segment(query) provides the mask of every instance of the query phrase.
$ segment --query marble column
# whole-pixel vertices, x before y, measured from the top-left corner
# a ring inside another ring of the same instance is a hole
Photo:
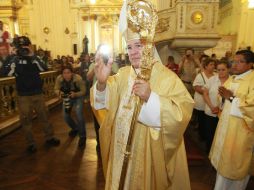
[[[96,16],[95,23],[95,36],[94,43],[95,47],[93,52],[95,52],[96,51],[98,46],[100,42],[99,27],[98,16]]]
[[[9,19],[9,30],[12,35],[12,37],[14,37],[15,31],[15,25],[16,17],[11,16]]]
[[[119,42],[118,44],[119,40],[119,34],[118,21],[118,17],[115,15],[111,16],[113,17],[112,28],[113,44],[113,52],[117,55],[119,52]]]
[[[91,39],[89,41],[90,45],[90,49],[89,52],[95,52],[96,47],[95,46],[95,23],[96,15],[92,15],[90,16],[91,30]]]

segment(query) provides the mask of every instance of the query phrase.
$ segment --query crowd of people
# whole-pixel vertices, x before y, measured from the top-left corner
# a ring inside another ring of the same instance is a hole
[[[218,121],[218,116],[222,108],[219,104],[219,100],[218,98],[219,92],[218,90],[221,85],[222,87],[224,83],[229,77],[229,76],[234,74],[233,56],[230,51],[225,52],[225,56],[220,59],[221,60],[216,59],[216,53],[209,56],[205,54],[195,55],[194,49],[186,49],[185,54],[179,64],[176,64],[173,56],[168,56],[168,63],[164,65],[177,74],[181,79],[187,89],[194,99],[194,110],[192,118],[192,124],[197,124],[198,133],[201,141],[205,141],[206,145],[206,150],[209,154],[212,143]]]
[[[100,45],[94,54],[82,53],[80,57],[76,62],[71,56],[57,56],[57,59],[51,59],[46,52],[40,49],[34,54],[31,41],[26,36],[16,37],[13,47],[9,49],[5,42],[0,44],[1,77],[14,76],[16,81],[20,119],[28,145],[27,150],[31,153],[36,152],[37,148],[32,132],[32,111],[36,111],[38,117],[43,124],[45,135],[45,142],[48,147],[60,145],[60,140],[54,136],[53,127],[48,120],[43,94],[40,72],[46,71],[50,67],[59,70],[59,75],[56,79],[54,89],[56,94],[63,102],[62,108],[64,120],[70,129],[68,136],[72,137],[79,136],[78,148],[86,148],[86,125],[83,106],[84,102],[91,102],[92,107],[96,110],[105,109],[109,111],[100,126],[95,115],[94,120],[97,144],[97,151],[101,153],[106,183],[106,189],[118,189],[128,136],[136,104],[137,98],[142,102],[140,111],[135,124],[135,130],[131,152],[132,156],[128,166],[125,187],[127,189],[182,189],[189,190],[190,186],[183,135],[190,120],[197,120],[200,139],[206,143],[206,150],[210,160],[217,172],[215,190],[244,190],[253,171],[251,167],[253,158],[254,138],[253,130],[254,124],[254,73],[253,69],[254,59],[254,53],[250,50],[238,50],[233,57],[232,52],[226,52],[225,56],[217,61],[215,53],[211,57],[204,54],[196,56],[193,49],[186,49],[181,61],[177,64],[172,56],[168,56],[168,63],[164,65],[154,58],[150,81],[140,79],[142,52],[145,45],[138,33],[130,30],[125,37],[130,65],[124,66],[121,54],[115,58],[104,59],[103,54],[99,51]],[[75,119],[71,116],[72,108],[76,114]],[[78,69],[74,70],[75,61]]]
[[[199,137],[201,141],[204,141],[206,145],[206,151],[213,166],[217,171],[216,183],[214,189],[217,190],[244,190],[248,184],[249,176],[253,174],[252,161],[253,157],[254,139],[253,131],[254,123],[254,115],[250,113],[254,111],[254,88],[253,84],[254,80],[254,74],[253,70],[254,64],[254,53],[249,49],[237,51],[235,55],[228,51],[224,54],[226,56],[217,61],[215,53],[210,57],[204,54],[197,58],[192,49],[187,49],[183,58],[179,65],[175,64],[173,57],[169,55],[167,67],[173,71],[179,76],[194,99],[194,109],[192,119],[197,121]]]

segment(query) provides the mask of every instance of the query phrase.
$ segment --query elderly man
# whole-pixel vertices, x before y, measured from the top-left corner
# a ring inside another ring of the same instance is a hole
[[[129,28],[126,37],[127,45],[127,49],[131,65],[121,68],[116,75],[110,76],[112,64],[113,60],[109,60],[105,65],[101,54],[97,51],[96,58],[95,73],[97,80],[91,91],[91,100],[92,106],[96,109],[106,108],[108,110],[107,115],[102,124],[100,130],[100,138],[103,167],[106,180],[106,185],[105,189],[118,189],[123,163],[124,155],[134,110],[135,104],[135,97],[139,97],[144,103],[138,116],[138,122],[134,125],[135,130],[132,143],[131,156],[127,170],[127,174],[125,178],[124,189],[133,189],[154,190],[171,189],[178,190],[180,189],[189,190],[190,188],[185,149],[183,139],[183,134],[190,119],[193,107],[193,100],[181,81],[176,74],[169,70],[162,64],[154,59],[152,71],[149,82],[142,80],[136,78],[140,71],[141,61],[144,44],[140,39],[139,34],[134,32]]]
[[[210,154],[210,161],[217,171],[217,175],[215,187],[215,190],[243,190],[246,188],[250,175],[253,174],[253,164],[254,132],[254,73],[252,69],[252,66],[254,62],[254,53],[247,50],[241,50],[236,53],[232,67],[234,75],[227,80],[222,87],[219,88],[219,93],[224,103],[223,108],[217,128]]]

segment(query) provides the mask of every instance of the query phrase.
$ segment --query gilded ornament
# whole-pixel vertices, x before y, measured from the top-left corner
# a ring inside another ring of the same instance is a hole
[[[170,17],[167,18],[162,18],[158,20],[158,23],[156,27],[156,33],[161,33],[167,31],[168,31],[168,30],[170,26],[169,22],[170,24]]]
[[[140,32],[141,38],[146,40],[149,41],[153,41],[154,36],[155,32],[155,28],[158,21],[157,11],[151,2],[147,0],[138,0],[140,1],[134,0],[130,0],[128,3],[127,13],[128,21],[133,30],[134,29],[138,32]]]
[[[143,51],[143,54],[141,62],[141,73],[139,77],[145,80],[149,80],[150,76],[150,74],[153,64],[152,65],[153,55],[153,41],[155,33],[155,31],[158,20],[157,12],[154,6],[151,2],[150,0],[129,0],[128,3],[127,10],[128,26],[134,31],[140,34],[141,39],[146,42],[146,44]]]
[[[45,27],[44,26],[43,31],[45,34],[49,34],[50,31],[48,27]]]
[[[199,11],[197,11],[193,13],[191,17],[193,23],[198,24],[202,23],[203,19],[203,13]]]

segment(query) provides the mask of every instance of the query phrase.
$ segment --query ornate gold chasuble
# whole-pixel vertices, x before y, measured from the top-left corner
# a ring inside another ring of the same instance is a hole
[[[151,76],[150,82],[151,90],[160,96],[161,117],[161,128],[159,131],[154,129],[139,122],[135,125],[135,130],[132,148],[132,154],[127,171],[126,183],[124,189],[137,190],[189,190],[190,186],[183,135],[192,113],[193,105],[193,101],[180,79],[174,73],[170,71],[163,65],[159,63],[155,63]],[[116,75],[111,77],[108,81],[107,87],[108,91],[108,111],[100,129],[100,136],[101,150],[104,174],[106,179],[106,185],[105,189],[109,190],[118,189],[119,182],[126,142],[128,137],[133,110],[134,98],[131,93],[132,88],[136,75],[134,71],[131,67],[123,67]],[[93,100],[93,90],[91,90],[91,100]]]
[[[120,100],[120,104],[116,116],[115,129],[115,133],[113,158],[112,171],[112,189],[118,189],[118,188],[123,162],[124,153],[126,146],[129,133],[132,117],[134,110],[135,102],[135,98],[137,98],[132,95],[132,87],[134,83],[136,76],[134,69],[130,69],[130,74],[128,79],[128,83],[127,90],[122,93],[122,99]],[[129,163],[129,167],[127,171],[130,170],[132,163],[131,159],[132,160],[135,155],[137,155],[132,152],[133,157],[131,158]],[[142,164],[139,159],[135,159],[135,163],[138,165]],[[133,141],[134,147],[138,146],[137,142],[134,142]],[[126,183],[125,185],[125,189],[130,189]],[[127,175],[127,184],[129,180],[129,178],[128,180],[129,175]],[[142,142],[141,138],[138,142],[142,144]],[[135,176],[135,173],[134,175],[131,176]],[[134,179],[131,180],[135,180],[135,177]]]
[[[253,154],[254,142],[254,113],[253,115],[254,107],[254,70],[252,72],[240,79],[234,79],[234,77],[230,77],[225,83],[224,86],[234,92],[234,94],[240,101],[239,108],[244,118],[239,117],[230,115],[231,108],[231,104],[227,99],[222,112],[220,118],[216,131],[210,153],[209,157],[213,166],[215,167],[218,173],[224,177],[231,179],[240,180],[244,178],[249,174],[254,175],[254,158]]]

